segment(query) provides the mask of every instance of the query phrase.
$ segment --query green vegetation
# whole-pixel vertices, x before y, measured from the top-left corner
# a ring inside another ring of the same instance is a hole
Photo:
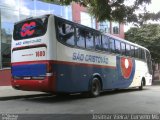
[[[72,3],[73,2],[78,3],[83,6],[87,8],[90,14],[93,16],[99,21],[109,20],[121,22],[133,22],[139,25],[142,25],[145,21],[150,20],[158,20],[160,17],[160,12],[156,13],[152,13],[147,11],[146,5],[151,3],[151,0],[41,0],[44,1],[56,4],[64,5],[68,5]],[[137,10],[143,11],[138,14],[136,13]]]

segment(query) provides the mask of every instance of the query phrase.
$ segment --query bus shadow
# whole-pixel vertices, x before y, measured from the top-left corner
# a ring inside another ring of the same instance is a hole
[[[122,94],[132,92],[142,92],[148,90],[149,90],[149,88],[145,88],[142,90],[137,89],[139,88],[132,88],[128,89],[119,89],[107,91],[101,93],[101,96],[109,95]]]
[[[45,96],[40,96],[29,98],[22,99],[24,100],[27,101],[25,100],[32,102],[48,103],[54,103],[69,102],[79,100],[94,99],[95,99],[107,96],[119,94],[123,94],[133,92],[142,92],[148,90],[148,88],[144,88],[143,90],[133,89],[126,89],[107,91],[101,93],[101,95],[95,98],[86,97],[85,95],[78,93],[80,94],[76,93],[78,94],[64,95],[59,96],[57,95],[49,94]]]
[[[33,102],[48,103],[58,103],[65,102],[69,102],[82,99],[87,99],[89,98],[85,98],[82,94],[78,94],[66,95],[62,96],[52,95],[50,93],[50,95],[43,97],[45,96],[41,96],[32,98],[23,99],[26,101],[26,100],[29,101]]]

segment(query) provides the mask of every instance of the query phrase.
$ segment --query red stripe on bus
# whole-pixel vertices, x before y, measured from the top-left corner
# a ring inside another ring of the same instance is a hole
[[[51,61],[47,60],[39,60],[37,61],[33,61],[19,62],[14,62],[10,64],[13,66],[19,65],[32,64],[40,64],[38,63],[46,64]]]

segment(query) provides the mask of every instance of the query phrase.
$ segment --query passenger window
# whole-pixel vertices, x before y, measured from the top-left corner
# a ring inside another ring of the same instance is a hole
[[[109,39],[110,43],[110,48],[111,52],[115,53],[115,40],[111,38]]]
[[[95,37],[95,48],[98,50],[102,50],[101,35],[100,34],[96,34]]]
[[[142,59],[145,60],[145,50],[142,49]]]
[[[68,24],[63,22],[58,22],[58,37],[61,42],[66,43],[70,45],[75,45],[75,41],[74,40],[75,36],[74,38],[74,29],[73,25]]]
[[[121,51],[122,55],[126,55],[126,47],[125,43],[121,43]]]
[[[102,46],[103,50],[109,51],[109,40],[107,36],[103,35],[102,38]]]
[[[130,56],[130,45],[128,44],[126,44],[126,55],[129,56]]]
[[[86,48],[91,49],[95,48],[94,47],[94,43],[93,34],[94,33],[86,31],[86,37],[85,35],[86,41]]]
[[[152,64],[151,56],[149,52],[150,51],[146,51],[146,59],[148,67],[148,70],[151,75],[153,73]]]
[[[139,58],[139,51],[137,47],[135,47],[135,57],[138,58]]]
[[[131,46],[130,54],[133,58],[135,55],[135,53],[134,46]]]
[[[121,52],[120,41],[115,40],[115,51],[116,53],[121,54]]]
[[[138,48],[138,53],[139,51],[138,55],[139,54],[138,58],[141,59],[142,59],[142,52],[141,48]]]
[[[79,28],[76,28],[76,32],[77,42],[77,46],[83,48],[85,48],[85,33],[87,32]]]

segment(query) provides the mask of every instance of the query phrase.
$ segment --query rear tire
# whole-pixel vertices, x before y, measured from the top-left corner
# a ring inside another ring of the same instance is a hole
[[[90,98],[91,97],[96,97],[100,95],[101,87],[100,80],[99,79],[95,77],[94,79],[93,77],[93,81],[92,79],[89,93]]]

